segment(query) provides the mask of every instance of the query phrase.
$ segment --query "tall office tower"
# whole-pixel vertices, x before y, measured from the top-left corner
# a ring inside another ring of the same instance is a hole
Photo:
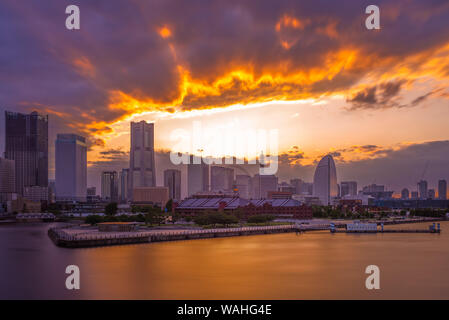
[[[428,190],[427,181],[423,180],[422,180],[418,182],[418,186],[419,198],[422,199],[427,199],[428,197]]]
[[[56,184],[55,180],[49,180],[48,187],[48,202],[51,203],[55,203],[56,199]]]
[[[101,177],[101,196],[102,200],[112,202],[117,202],[118,200],[118,176],[116,171],[103,171]]]
[[[429,189],[428,192],[428,199],[433,199],[431,200],[435,199],[435,189]]]
[[[164,186],[168,188],[169,192],[169,199],[177,200],[181,200],[181,171],[179,170],[173,169],[169,169],[164,171]]]
[[[74,134],[58,134],[55,144],[55,160],[56,196],[56,201],[74,201],[85,202],[87,194],[87,149],[86,140],[84,137]]]
[[[48,187],[48,116],[41,115],[36,112],[29,114],[24,114],[6,111],[5,116],[5,158],[15,160],[16,192],[23,195],[24,187],[35,186]]]
[[[447,198],[447,184],[446,180],[439,180],[438,183],[438,198],[441,200],[446,200]]]
[[[318,164],[314,174],[313,191],[313,195],[319,198],[323,205],[330,205],[332,198],[337,196],[338,191],[337,182],[336,169],[334,161],[332,155],[327,155],[322,158]]]
[[[14,160],[4,159],[5,158],[0,158],[0,193],[7,194],[16,193],[15,174],[15,165]]]
[[[353,196],[357,195],[357,182],[355,181],[342,181],[341,184],[341,189],[340,193],[341,197],[344,197],[346,195]]]
[[[236,180],[235,185],[237,189],[239,196],[240,197],[244,199],[250,199],[251,197],[251,192],[252,188],[251,181],[251,177],[248,175],[236,175]]]
[[[301,186],[300,185],[300,190],[299,194],[308,195],[312,195],[313,193],[313,183],[307,182],[303,182]]]
[[[295,194],[301,194],[301,189],[304,182],[302,179],[292,179],[291,178],[290,183],[295,189],[294,195]]]
[[[24,189],[23,193],[23,197],[27,200],[34,201],[48,201],[49,199],[49,189],[48,187],[38,186],[26,186],[22,189]]]
[[[410,199],[409,198],[409,190],[407,188],[403,188],[405,189],[402,189],[401,194],[401,199],[406,200]]]
[[[277,191],[278,189],[278,179],[279,178],[274,175],[262,175],[256,174],[252,179],[252,198],[255,199],[267,199],[268,197],[268,192],[271,191]]]
[[[189,164],[187,165],[188,181],[187,180],[188,188],[188,196],[191,196],[199,192],[209,191],[209,165],[204,163],[201,158],[191,155]]]
[[[119,175],[119,198],[120,202],[124,203],[130,200],[129,193],[129,171],[131,171],[127,168],[123,168]]]
[[[155,166],[154,143],[154,123],[148,123],[144,121],[131,123],[131,133],[130,156],[130,164],[129,197],[132,197],[132,192],[134,188],[141,187],[152,187],[156,186],[156,173]]]
[[[88,187],[87,190],[87,196],[96,196],[96,187]]]
[[[234,180],[234,169],[232,168],[217,166],[211,166],[211,191],[232,192],[233,188]]]

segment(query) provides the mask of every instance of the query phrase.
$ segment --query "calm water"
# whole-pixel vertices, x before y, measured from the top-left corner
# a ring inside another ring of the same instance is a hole
[[[449,299],[449,222],[443,222],[441,234],[374,234],[354,235],[317,232],[302,235],[284,234],[144,244],[84,249],[66,249],[56,247],[48,238],[46,232],[51,224],[18,225],[0,226],[0,298],[63,299],[252,299],[415,299]],[[65,289],[65,267],[70,264],[78,265],[81,273],[81,289],[76,292]],[[380,290],[365,290],[365,267],[371,264],[379,265],[381,271]],[[428,228],[427,223],[395,226],[395,228]]]

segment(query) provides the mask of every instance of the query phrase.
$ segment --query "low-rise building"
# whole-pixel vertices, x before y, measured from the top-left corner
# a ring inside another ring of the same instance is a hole
[[[166,187],[138,187],[133,189],[133,204],[137,205],[142,204],[149,204],[154,206],[158,206],[161,208],[165,207],[166,204],[169,199],[169,189]]]
[[[208,211],[222,211],[228,213],[240,213],[247,217],[252,215],[265,214],[283,216],[289,216],[296,219],[310,219],[314,216],[311,207],[303,204],[299,201],[291,199],[260,199],[248,200],[238,197],[203,197],[197,196],[183,200],[176,208],[175,211],[180,214],[192,216]]]

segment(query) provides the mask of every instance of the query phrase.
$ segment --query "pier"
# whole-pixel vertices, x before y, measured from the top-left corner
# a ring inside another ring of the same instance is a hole
[[[369,230],[359,230],[355,231],[341,230],[336,230],[332,232],[335,233],[436,233],[440,234],[440,230],[419,229],[387,229],[383,230],[377,230],[373,231]]]
[[[125,244],[146,243],[166,241],[172,241],[213,238],[241,236],[296,232],[298,228],[294,225],[281,225],[279,226],[243,227],[233,228],[221,228],[209,229],[187,230],[154,230],[130,232],[100,232],[96,231],[84,232],[80,229],[74,228],[49,228],[48,233],[51,240],[57,245],[62,247],[73,248],[104,246]]]
[[[433,228],[417,230],[415,229],[384,229],[381,222],[373,222],[375,228],[368,230],[347,230],[348,223],[340,222],[335,223],[331,222],[322,224],[294,224],[270,226],[239,227],[235,228],[193,229],[159,230],[154,229],[148,230],[139,230],[128,232],[102,232],[97,229],[90,227],[69,226],[53,228],[48,229],[48,235],[53,242],[58,246],[69,248],[75,248],[131,244],[200,239],[257,235],[294,232],[298,235],[305,232],[316,231],[329,231],[332,233],[440,233],[440,228]],[[412,222],[428,222],[437,220],[422,219],[424,220]],[[412,223],[406,221],[403,223]],[[376,227],[380,225],[380,229]]]

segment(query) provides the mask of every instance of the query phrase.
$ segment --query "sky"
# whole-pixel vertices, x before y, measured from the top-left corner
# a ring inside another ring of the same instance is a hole
[[[77,1],[80,11],[80,30],[68,30],[65,26],[67,1],[3,0],[0,4],[0,134],[4,128],[4,110],[24,112],[36,111],[50,115],[50,177],[54,177],[54,142],[57,133],[77,133],[89,138],[88,183],[99,187],[99,173],[106,169],[120,169],[128,166],[130,122],[143,120],[155,123],[155,146],[157,150],[157,184],[162,184],[162,169],[173,167],[167,154],[171,151],[205,152],[217,156],[237,153],[219,143],[225,136],[258,150],[257,132],[276,132],[280,181],[298,177],[312,182],[314,167],[322,156],[331,153],[336,161],[338,181],[357,180],[360,187],[372,183],[383,184],[398,194],[404,186],[414,192],[418,179],[427,178],[430,188],[436,188],[438,179],[449,179],[449,2],[444,0],[350,1],[215,0]],[[380,30],[367,30],[365,7],[375,3],[380,9]],[[185,143],[179,139],[179,133],[193,137],[199,126],[201,141]],[[4,139],[0,139],[0,150],[4,149]]]

